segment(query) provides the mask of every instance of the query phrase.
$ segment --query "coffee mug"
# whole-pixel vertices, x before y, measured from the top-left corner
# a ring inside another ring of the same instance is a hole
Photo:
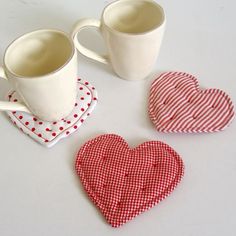
[[[49,29],[42,29],[25,34],[14,41],[9,45],[5,53],[3,63],[3,67],[0,67],[0,76],[8,81],[21,98],[24,103],[0,101],[0,110],[21,111],[31,113],[41,119],[48,121],[57,121],[68,115],[72,110],[75,103],[77,92],[77,52],[73,43],[73,40],[62,31]]]
[[[115,72],[122,78],[129,80],[137,80],[145,78],[152,70],[158,56],[165,28],[165,16],[163,8],[155,2],[151,0],[120,0],[109,4],[103,11],[101,21],[94,19],[82,19],[77,22],[72,32],[72,36],[76,47],[80,53],[87,57],[106,64],[111,64]],[[77,36],[79,31],[87,27],[95,27],[99,29],[103,37],[109,54],[104,56],[86,48],[79,43]]]

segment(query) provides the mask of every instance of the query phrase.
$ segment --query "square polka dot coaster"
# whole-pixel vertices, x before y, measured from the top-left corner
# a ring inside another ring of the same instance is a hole
[[[75,167],[85,190],[93,202],[100,210],[108,222],[114,227],[118,227],[137,216],[142,212],[149,209],[167,197],[176,187],[181,180],[184,173],[184,165],[180,156],[171,147],[164,143],[159,141],[148,141],[134,148],[130,148],[123,138],[114,134],[105,134],[86,142],[81,148],[78,153]]]
[[[78,84],[77,88],[78,90],[77,99],[74,108],[70,114],[66,117],[59,121],[55,122],[51,122],[43,121],[37,118],[30,114],[24,112],[16,111],[8,111],[6,112],[10,119],[19,129],[39,143],[47,147],[50,147],[57,143],[61,139],[67,137],[77,130],[78,130],[85,120],[91,113],[95,107],[97,103],[97,91],[89,82],[78,79]],[[8,93],[8,97],[9,101],[16,102],[21,100],[17,93],[14,91]]]
[[[209,89],[200,89],[197,79],[192,75],[182,72],[168,72],[160,75],[151,85],[149,101],[149,115],[157,130],[161,132],[180,133],[204,133],[220,131],[225,129],[230,124],[234,117],[235,113],[233,104],[229,96],[221,90],[213,88]]]

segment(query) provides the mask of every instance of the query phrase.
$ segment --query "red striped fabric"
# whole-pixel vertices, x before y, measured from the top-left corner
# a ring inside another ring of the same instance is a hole
[[[234,106],[229,96],[224,92],[218,89],[206,89],[204,90],[200,89],[197,79],[193,76],[189,74],[181,72],[168,72],[162,74],[152,83],[150,91],[149,102],[149,115],[157,130],[161,132],[171,132],[176,133],[180,132],[185,133],[190,133],[213,132],[220,131],[227,127],[234,117]]]
[[[91,199],[101,211],[109,223],[114,227],[118,227],[130,220],[142,212],[152,207],[168,196],[175,188],[182,178],[184,171],[184,167],[183,162],[179,155],[169,146],[162,142],[156,141],[150,141],[142,144],[135,148],[131,149],[122,137],[112,134],[106,134],[91,140],[84,144],[78,153],[76,163],[76,170],[81,180],[85,190]]]

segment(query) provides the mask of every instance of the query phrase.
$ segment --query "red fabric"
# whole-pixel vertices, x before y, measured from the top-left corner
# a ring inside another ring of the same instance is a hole
[[[200,90],[197,79],[193,76],[189,74],[180,72],[167,72],[159,76],[152,84],[150,92],[149,105],[149,115],[157,130],[163,132],[179,132],[190,133],[213,132],[222,130],[227,127],[234,117],[234,108],[231,100],[227,94],[218,89],[212,89]]]
[[[152,141],[146,142],[133,149],[129,148],[128,144],[119,135],[107,134],[98,137],[85,143],[78,153],[76,163],[76,170],[88,195],[97,206],[110,224],[114,227],[119,227],[142,212],[152,207],[169,195],[174,189],[180,181],[183,175],[184,169],[183,163],[179,155],[169,146],[159,141]]]

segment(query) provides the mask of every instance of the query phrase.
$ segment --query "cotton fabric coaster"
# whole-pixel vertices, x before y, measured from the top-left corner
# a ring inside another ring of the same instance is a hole
[[[149,101],[149,115],[157,130],[161,132],[186,133],[191,133],[214,132],[224,130],[230,123],[233,119],[235,113],[233,104],[229,96],[224,92],[218,89],[206,89],[204,90],[200,89],[197,79],[193,76],[189,74],[181,72],[168,72],[160,75],[151,85]]]
[[[109,224],[114,227],[118,227],[130,220],[142,212],[154,206],[170,194],[181,180],[184,172],[184,167],[183,162],[179,155],[168,145],[159,141],[152,141],[146,142],[133,149],[129,147],[123,138],[117,135],[110,134],[100,136],[85,143],[78,152],[75,167],[86,192],[105,217]]]
[[[43,121],[37,118],[30,114],[23,112],[16,111],[12,112],[8,111],[6,112],[12,122],[22,131],[30,137],[41,144],[47,147],[50,147],[57,143],[61,139],[67,137],[77,130],[78,130],[88,116],[90,115],[97,103],[97,92],[93,86],[87,81],[82,81],[79,77],[77,86],[78,92],[77,99],[74,108],[70,114],[66,117],[59,121],[55,122],[51,122]],[[17,93],[14,91],[9,93],[8,97],[9,101],[17,102],[21,102],[20,98]]]

